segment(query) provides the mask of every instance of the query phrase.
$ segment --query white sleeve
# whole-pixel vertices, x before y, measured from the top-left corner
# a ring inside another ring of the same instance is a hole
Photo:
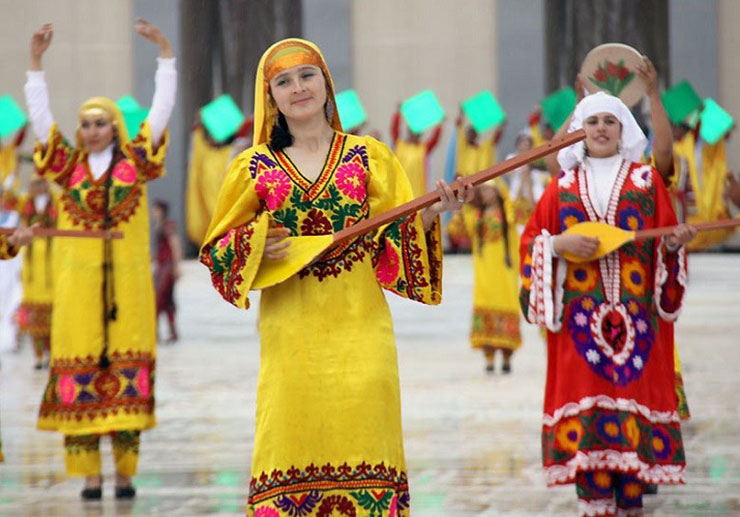
[[[149,122],[151,130],[153,143],[158,144],[163,133],[167,125],[175,103],[177,84],[177,74],[175,66],[175,57],[171,58],[157,58],[158,66],[155,75],[155,89],[150,110],[147,118]]]
[[[27,106],[33,129],[37,139],[44,143],[47,139],[54,120],[50,109],[48,91],[45,79],[45,75],[44,71],[27,71],[27,79],[24,90]]]

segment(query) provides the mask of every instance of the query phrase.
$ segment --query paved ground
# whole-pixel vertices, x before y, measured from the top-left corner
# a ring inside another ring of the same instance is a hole
[[[112,464],[105,453],[106,486],[103,503],[79,503],[80,481],[64,477],[61,435],[35,431],[35,416],[47,375],[33,371],[30,347],[26,346],[19,355],[3,354],[0,378],[0,411],[6,463],[0,466],[0,516],[149,516],[244,515],[253,434],[256,374],[258,369],[256,311],[239,311],[222,302],[208,282],[206,269],[189,262],[178,291],[182,340],[178,345],[160,347],[157,380],[159,427],[144,435],[136,502],[123,505],[112,501]],[[438,308],[419,306],[389,295],[395,319],[402,384],[405,438],[414,516],[575,515],[574,487],[546,489],[540,470],[540,423],[545,361],[543,344],[535,328],[524,327],[525,345],[515,357],[513,375],[484,375],[482,357],[468,348],[467,336],[471,303],[470,257],[450,257],[445,263],[445,302]],[[646,501],[648,515],[740,515],[740,378],[737,374],[740,350],[740,255],[702,255],[692,257],[692,279],[687,304],[677,330],[693,420],[683,428],[689,468],[687,486],[661,488],[661,494]]]

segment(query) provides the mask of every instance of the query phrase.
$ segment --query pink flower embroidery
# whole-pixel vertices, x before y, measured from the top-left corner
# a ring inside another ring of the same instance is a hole
[[[390,245],[386,245],[385,251],[379,256],[379,258],[376,269],[376,276],[379,282],[386,285],[391,284],[397,277],[399,270],[399,259],[397,253]]]
[[[148,397],[150,393],[150,388],[149,369],[145,367],[140,369],[137,375],[136,380],[138,390],[142,397]]]
[[[268,209],[273,210],[277,209],[287,197],[290,191],[290,180],[286,174],[280,169],[271,169],[266,171],[260,176],[255,189],[259,198],[265,200],[267,205]]]
[[[366,194],[365,179],[366,177],[364,168],[356,163],[352,162],[340,166],[337,171],[336,176],[337,179],[336,184],[343,194],[357,201],[363,200]]]
[[[57,388],[62,404],[68,405],[74,402],[76,394],[76,389],[75,383],[71,375],[62,375],[59,379]]]
[[[222,249],[227,247],[228,246],[235,231],[236,230],[232,229],[230,231],[225,234],[223,238],[219,241],[218,246]]]
[[[391,500],[389,511],[389,517],[396,517],[397,515],[397,504],[398,498],[395,494]]]
[[[265,505],[257,508],[254,514],[255,517],[280,517],[279,512],[271,507]]]
[[[71,188],[82,182],[86,175],[86,171],[84,165],[78,164],[73,171],[69,181],[68,187]]]
[[[136,170],[131,164],[126,161],[122,161],[117,164],[112,173],[114,178],[125,184],[132,184],[135,182],[137,174]]]

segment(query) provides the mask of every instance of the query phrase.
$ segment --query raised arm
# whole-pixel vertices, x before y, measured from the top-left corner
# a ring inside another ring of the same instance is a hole
[[[659,94],[658,81],[658,76],[654,66],[647,56],[643,56],[643,64],[636,69],[646,84],[647,88],[646,92],[650,103],[651,120],[653,132],[653,139],[652,152],[656,168],[667,185],[673,172],[673,142],[672,129]]]
[[[28,110],[34,132],[37,139],[43,142],[48,138],[49,131],[53,124],[53,117],[50,109],[48,91],[42,66],[42,57],[51,43],[53,35],[53,24],[46,23],[32,35],[30,46],[30,63],[24,90]]]
[[[167,125],[175,103],[177,84],[177,73],[175,67],[175,59],[169,42],[158,27],[139,17],[135,26],[135,31],[141,36],[159,46],[160,54],[157,60],[158,65],[155,77],[155,90],[150,110],[147,119],[150,125],[153,143],[158,144]]]

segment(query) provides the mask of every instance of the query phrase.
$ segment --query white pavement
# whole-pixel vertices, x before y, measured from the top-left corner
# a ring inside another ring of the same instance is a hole
[[[35,430],[36,413],[47,374],[33,371],[30,346],[25,346],[19,355],[3,354],[0,376],[0,419],[6,462],[0,466],[0,516],[107,516],[160,515],[165,516],[244,515],[253,437],[256,377],[258,369],[257,296],[252,296],[254,310],[240,311],[223,302],[210,284],[205,267],[188,261],[177,292],[181,340],[176,346],[160,346],[157,376],[157,428],[144,434],[136,502],[125,504],[112,502],[112,468],[108,445],[103,445],[106,478],[103,503],[79,503],[80,480],[64,478],[62,436]],[[472,275],[469,256],[454,256],[445,258],[443,305],[429,308],[387,295],[393,312],[399,353],[406,451],[414,516],[575,515],[575,491],[572,486],[546,489],[540,469],[540,424],[546,350],[536,329],[523,325],[525,344],[514,357],[512,375],[484,375],[482,356],[469,348],[467,338],[471,306]],[[676,330],[692,419],[683,429],[688,465],[688,485],[661,488],[659,495],[646,498],[647,515],[740,515],[740,331],[740,255],[693,255],[688,300]]]

